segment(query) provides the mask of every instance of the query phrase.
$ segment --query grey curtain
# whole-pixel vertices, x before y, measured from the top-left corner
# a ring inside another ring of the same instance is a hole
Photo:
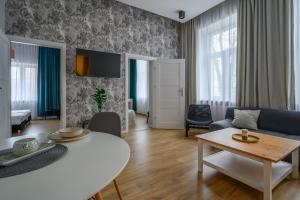
[[[293,50],[293,17],[292,0],[240,0],[238,10],[238,51],[237,94],[237,102],[239,106],[248,107],[276,108],[285,109],[294,109],[295,105],[294,82],[294,68],[292,52]]]
[[[181,47],[180,58],[181,58],[185,59],[186,63],[186,108],[190,104],[196,103],[196,52],[197,36],[196,38],[197,30],[197,18],[195,18],[181,25],[181,39],[180,43]]]

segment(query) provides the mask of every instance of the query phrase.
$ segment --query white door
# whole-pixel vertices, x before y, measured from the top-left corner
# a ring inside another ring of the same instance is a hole
[[[10,43],[8,39],[2,31],[0,29],[0,114],[0,140],[10,137],[11,137],[11,118],[10,120],[11,113],[11,109],[10,82]]]
[[[171,129],[184,129],[185,103],[185,60],[181,59],[162,59],[151,62],[153,71],[152,76],[152,90],[153,88],[152,96],[153,100],[152,101],[152,128]]]

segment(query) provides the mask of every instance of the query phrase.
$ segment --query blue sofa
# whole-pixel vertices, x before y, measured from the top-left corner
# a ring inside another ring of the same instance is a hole
[[[209,126],[210,131],[214,131],[231,127],[233,127],[232,122],[234,118],[234,109],[247,110],[257,110],[257,109],[261,110],[260,115],[257,122],[258,126],[258,130],[254,130],[257,132],[275,136],[296,140],[300,140],[300,112],[283,110],[270,109],[250,108],[227,108],[226,115],[224,120],[214,122]],[[287,161],[291,162],[291,156],[288,156]]]

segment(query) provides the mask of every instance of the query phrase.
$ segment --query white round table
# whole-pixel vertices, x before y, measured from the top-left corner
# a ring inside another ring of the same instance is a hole
[[[128,162],[130,155],[130,149],[128,144],[122,139],[115,136],[103,133],[98,133],[92,132],[89,137],[79,141],[65,144],[68,148],[68,152],[64,157],[52,164],[43,168],[28,173],[6,178],[0,178],[0,199],[7,200],[15,200],[19,199],[26,200],[86,200],[114,180],[125,167]],[[0,149],[10,147],[17,138],[0,141]],[[44,136],[39,139],[43,140]],[[24,137],[31,137],[29,136],[21,136]]]

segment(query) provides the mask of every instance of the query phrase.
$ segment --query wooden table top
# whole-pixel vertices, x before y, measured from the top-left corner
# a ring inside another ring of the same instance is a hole
[[[273,136],[249,131],[248,134],[256,136],[261,139],[256,143],[246,143],[237,141],[232,139],[232,134],[241,133],[240,129],[231,128],[227,128],[222,130],[211,132],[205,134],[197,135],[196,138],[221,146],[240,152],[256,157],[260,159],[267,160],[274,162],[277,162],[285,158],[289,154],[293,151],[300,146],[300,141],[293,140],[280,137]]]

